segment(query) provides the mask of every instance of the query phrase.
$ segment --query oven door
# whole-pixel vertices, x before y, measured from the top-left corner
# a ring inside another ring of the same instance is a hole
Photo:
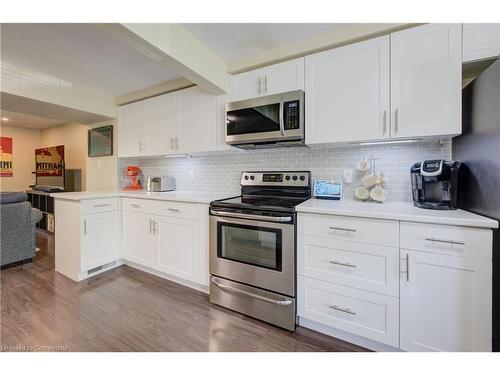
[[[294,225],[281,223],[238,218],[215,216],[210,216],[210,273],[216,276],[291,296],[295,295],[295,262]]]
[[[304,94],[301,90],[291,92],[235,102],[226,104],[226,144],[235,145],[251,143],[274,142],[278,142],[298,140],[304,139],[303,113]]]

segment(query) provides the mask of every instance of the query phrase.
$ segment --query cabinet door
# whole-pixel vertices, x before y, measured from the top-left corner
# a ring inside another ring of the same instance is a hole
[[[118,157],[122,157],[139,156],[145,152],[146,122],[145,102],[143,101],[133,103],[119,107],[118,112]]]
[[[262,81],[262,70],[259,69],[248,72],[238,74],[231,76],[231,84],[230,101],[237,101],[246,99],[250,98],[254,98],[261,95],[263,82]]]
[[[153,222],[151,216],[146,214],[128,212],[124,212],[122,217],[122,253],[124,259],[131,261],[144,266],[153,267],[156,261],[155,250],[153,243]]]
[[[389,81],[389,36],[379,38],[319,53],[306,57],[306,143],[311,144],[385,139],[389,137],[389,96],[390,92]]]
[[[173,92],[153,98],[145,100],[146,110],[147,126],[146,143],[148,155],[163,155],[175,152],[175,138],[177,135],[177,131],[179,116],[179,96],[177,92]]]
[[[196,220],[171,217],[162,217],[160,216],[156,218],[158,255],[158,270],[189,281],[200,282],[198,261],[200,248],[199,241],[198,225]]]
[[[492,321],[491,286],[492,278],[491,262],[401,249],[402,269],[400,289],[400,348],[406,351],[491,351],[491,325]]]
[[[101,266],[116,260],[119,258],[119,248],[118,244],[119,230],[119,214],[115,211],[82,216],[83,234],[82,272]]]
[[[443,136],[461,134],[461,24],[430,24],[409,29],[391,34],[391,108],[392,112],[391,131],[392,138],[404,138],[430,136]]]
[[[179,98],[179,118],[177,152],[184,153],[214,151],[217,147],[216,136],[217,138],[216,127],[216,113],[217,97],[204,91],[198,87],[193,87],[178,92]]]
[[[304,57],[273,65],[263,69],[263,72],[261,80],[261,95],[271,95],[297,90],[304,90]]]
[[[500,24],[463,24],[463,49],[462,54],[463,62],[468,62],[495,57],[500,56]]]

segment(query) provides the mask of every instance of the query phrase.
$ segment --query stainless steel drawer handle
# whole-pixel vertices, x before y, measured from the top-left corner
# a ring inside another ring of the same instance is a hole
[[[435,242],[452,244],[456,245],[460,245],[464,246],[465,244],[465,242],[459,241],[450,240],[446,240],[434,238],[425,238],[426,241]]]
[[[357,266],[355,264],[349,263],[346,262],[346,263],[333,260],[329,261],[330,264],[342,266],[353,268],[357,268]]]
[[[356,231],[358,230],[349,228],[335,227],[329,227],[330,230],[335,230],[349,232],[353,232],[351,233],[358,232]]]
[[[175,212],[180,212],[180,209],[167,208],[168,211]]]
[[[340,306],[334,305],[330,305],[329,308],[335,310],[343,312],[349,314],[354,315],[358,315],[355,312],[348,308],[338,307]]]
[[[219,288],[225,290],[244,295],[257,299],[270,303],[283,306],[288,306],[294,303],[290,300],[276,300],[262,296],[242,290],[233,287],[228,285],[224,285],[220,283],[219,283],[217,279],[212,277],[211,280],[212,283]]]
[[[131,207],[137,208],[141,208],[142,207],[138,204],[130,204]]]
[[[276,222],[288,222],[292,221],[292,217],[288,216],[278,217],[258,215],[229,212],[225,212],[216,210],[211,210],[212,215],[227,217],[232,217],[236,218],[249,219],[269,221]]]
[[[101,207],[106,207],[111,205],[109,204],[97,204],[95,205],[92,206],[96,208]]]

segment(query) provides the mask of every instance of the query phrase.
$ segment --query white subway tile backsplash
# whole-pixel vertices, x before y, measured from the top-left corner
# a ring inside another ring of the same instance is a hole
[[[342,179],[344,168],[353,168],[353,183],[348,185],[344,184],[344,197],[351,199],[363,173],[356,169],[356,164],[360,159],[371,156],[376,158],[376,169],[386,175],[387,181],[384,187],[387,192],[387,199],[393,201],[411,201],[409,170],[414,162],[426,159],[451,159],[451,142],[442,143],[425,143],[339,147],[328,147],[315,149],[305,148],[284,148],[263,150],[225,151],[195,155],[188,158],[128,158],[118,159],[118,179],[122,187],[125,182],[122,177],[126,165],[137,165],[143,170],[144,178],[157,175],[170,175],[176,178],[177,189],[197,191],[220,192],[229,196],[238,194],[240,190],[240,175],[243,170],[306,170],[311,171],[313,179]],[[191,170],[194,179],[188,178]]]

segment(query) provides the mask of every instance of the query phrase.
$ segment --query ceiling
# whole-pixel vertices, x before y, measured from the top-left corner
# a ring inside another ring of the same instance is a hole
[[[0,124],[4,125],[37,129],[42,129],[53,126],[69,123],[92,124],[110,120],[111,118],[100,115],[40,101],[2,92],[0,94],[0,101],[1,119],[6,118],[9,120],[2,120]]]
[[[273,49],[286,44],[293,43],[314,36],[314,35],[339,29],[351,25],[346,23],[342,24],[335,23],[325,24],[312,24],[302,23],[298,24],[272,23],[263,23],[217,24],[199,23],[197,24],[183,24],[187,29],[207,47],[213,51],[227,62],[230,63],[248,56]]]
[[[118,96],[155,85],[159,83],[172,80],[180,76],[174,71],[144,55],[135,49],[121,42],[108,33],[91,24],[2,24],[1,43],[2,61],[20,67],[51,76],[70,83],[77,83],[95,88],[111,95]]]
[[[59,120],[51,119],[43,117],[30,115],[28,114],[1,110],[1,125],[34,129],[43,129],[54,126],[60,125],[66,123]]]

